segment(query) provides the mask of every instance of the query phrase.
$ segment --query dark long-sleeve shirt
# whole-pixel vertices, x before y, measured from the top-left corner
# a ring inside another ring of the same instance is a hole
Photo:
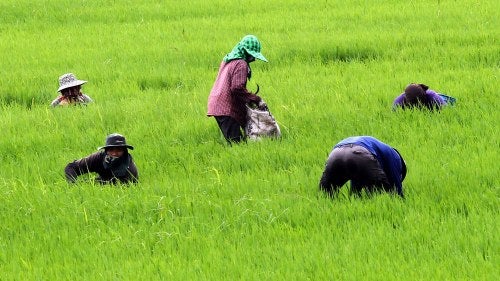
[[[402,182],[406,174],[406,168],[405,163],[402,157],[395,149],[371,136],[358,136],[346,138],[334,146],[336,147],[348,144],[354,144],[362,146],[369,150],[375,157],[380,164],[387,177],[390,184],[395,187],[398,194],[403,197],[403,193]]]
[[[133,160],[131,155],[127,153],[127,157],[123,161],[127,161],[126,166],[126,171],[119,172],[110,167],[106,166],[104,162],[106,154],[104,151],[99,151],[81,159],[70,162],[65,168],[65,174],[68,182],[75,182],[78,176],[83,174],[95,172],[100,176],[96,179],[101,183],[117,183],[118,180],[121,183],[137,182],[138,178],[138,173],[137,168]]]

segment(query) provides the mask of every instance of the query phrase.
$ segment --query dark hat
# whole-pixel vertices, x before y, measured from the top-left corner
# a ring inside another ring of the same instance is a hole
[[[124,147],[128,148],[132,150],[134,149],[133,146],[127,144],[126,141],[125,137],[123,135],[116,133],[112,133],[114,134],[111,134],[106,137],[106,141],[105,146],[99,147],[98,150],[113,147]]]

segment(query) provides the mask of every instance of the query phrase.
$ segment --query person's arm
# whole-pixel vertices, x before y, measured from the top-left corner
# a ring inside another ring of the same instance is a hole
[[[55,107],[60,104],[60,103],[64,98],[63,96],[59,96],[51,102],[51,107]]]
[[[261,101],[260,97],[248,91],[246,88],[248,72],[248,64],[244,61],[239,61],[235,66],[234,70],[232,73],[231,93],[232,93],[245,104],[247,103],[254,102],[257,104]]]
[[[78,160],[68,163],[65,168],[65,172],[66,180],[70,183],[76,182],[78,176],[88,173],[93,172],[98,172],[98,165],[102,163],[99,151],[86,157]]]
[[[396,98],[393,102],[392,109],[395,110],[399,107],[402,107],[404,100],[404,93],[401,94],[397,97]]]
[[[88,95],[82,93],[82,99],[85,103],[89,103],[93,101]]]
[[[427,90],[426,93],[428,97],[431,101],[432,103],[437,105],[437,106],[441,107],[446,105],[446,101],[434,91],[432,90]]]
[[[385,171],[389,181],[396,189],[396,193],[403,198],[404,198],[402,183],[403,177],[403,171],[402,160],[398,153],[391,147],[388,146],[381,149],[382,155],[382,160],[385,162],[383,166],[385,167],[386,171]]]

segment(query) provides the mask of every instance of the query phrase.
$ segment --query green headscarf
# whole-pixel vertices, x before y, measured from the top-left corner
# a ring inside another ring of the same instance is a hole
[[[266,58],[261,54],[261,45],[259,41],[256,36],[252,35],[247,35],[235,46],[231,52],[224,57],[224,61],[227,62],[237,59],[245,59],[245,51],[257,59],[261,60],[265,62],[268,62]]]

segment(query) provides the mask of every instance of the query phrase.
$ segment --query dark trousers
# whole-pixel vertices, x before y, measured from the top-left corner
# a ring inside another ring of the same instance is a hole
[[[243,135],[241,126],[234,118],[227,116],[214,116],[218,124],[220,129],[228,143],[233,143],[233,142],[237,143],[243,140],[244,140],[244,135]]]
[[[364,147],[358,145],[348,144],[334,149],[330,154],[325,167],[320,183],[320,188],[332,195],[349,180],[351,181],[351,187],[350,194],[360,195],[364,187],[369,194],[375,191],[389,191],[393,189],[389,183],[387,177],[380,164],[374,155]]]

